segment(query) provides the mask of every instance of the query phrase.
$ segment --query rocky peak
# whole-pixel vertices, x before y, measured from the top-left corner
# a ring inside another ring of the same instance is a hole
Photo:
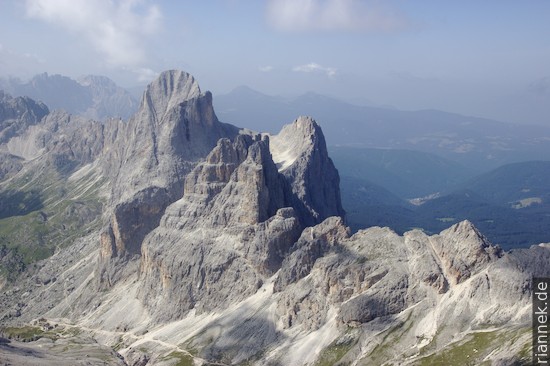
[[[158,225],[166,207],[180,198],[184,189],[184,179],[200,160],[205,158],[216,145],[219,139],[227,138],[232,139],[238,134],[238,128],[218,121],[212,106],[212,97],[210,93],[201,94],[199,86],[193,77],[186,72],[172,70],[164,72],[148,86],[144,94],[140,109],[124,126],[103,162],[108,174],[114,174],[111,196],[112,215],[101,236],[101,254],[100,273],[109,273],[109,283],[116,281],[116,269],[111,268],[111,258],[123,258],[123,265],[128,257],[140,254],[141,244],[146,235]]]
[[[13,97],[0,90],[0,126],[4,127],[8,120],[14,120],[8,124],[13,124],[16,120],[25,125],[25,126],[38,123],[43,117],[49,113],[49,110],[47,106],[41,102],[37,102],[29,97]]]
[[[78,111],[79,114],[82,114],[89,118],[101,120],[110,117],[114,117],[127,119],[133,115],[138,109],[138,103],[128,91],[120,87],[112,80],[105,76],[89,75],[78,80],[79,84],[87,88],[92,93],[93,104],[89,105],[85,111]]]
[[[202,94],[189,74],[168,71],[150,85],[141,111],[126,123],[90,124],[62,112],[49,113],[37,127],[44,127],[44,156],[51,156],[57,165],[92,163],[85,169],[69,176],[72,180],[106,166],[98,175],[113,187],[111,202],[105,202],[103,232],[94,229],[41,263],[13,287],[0,294],[0,320],[17,323],[42,317],[81,327],[84,336],[75,338],[80,349],[81,340],[89,339],[119,350],[128,364],[168,364],[175,349],[190,353],[197,363],[309,365],[316,363],[411,364],[434,358],[432,353],[450,345],[452,353],[480,330],[497,340],[480,350],[473,363],[513,359],[500,357],[502,352],[517,354],[531,341],[522,329],[530,326],[531,276],[549,276],[550,248],[548,244],[504,254],[466,220],[432,237],[416,229],[401,237],[388,228],[369,228],[351,236],[342,217],[337,172],[328,156],[322,130],[312,118],[300,117],[275,136],[255,135],[219,122],[213,112],[211,94]],[[83,199],[93,181],[85,179],[68,199]],[[332,355],[335,348],[346,348],[337,361]],[[46,347],[38,353],[56,351]],[[55,206],[64,206],[63,201],[55,201]],[[100,257],[96,266],[90,259]],[[96,280],[104,291],[97,291]],[[65,215],[74,215],[72,208]]]
[[[502,249],[498,246],[493,246],[478,230],[470,221],[465,220],[450,227],[431,239],[434,250],[440,259],[452,284],[460,283],[469,278],[471,274],[477,272],[489,263],[502,256]]]
[[[26,140],[22,137],[31,129],[33,125],[37,125],[49,112],[48,108],[43,103],[35,101],[27,97],[18,97],[14,98],[0,90],[0,179],[3,179],[14,174],[22,169],[22,161],[27,157],[35,155],[36,150],[34,142],[30,139],[26,139],[27,143],[21,143]]]
[[[307,226],[318,224],[328,217],[333,216],[339,216],[344,217],[345,213],[342,207],[339,188],[339,174],[328,154],[325,139],[322,131],[318,124],[310,117],[300,116],[292,124],[284,126],[280,133],[270,138],[270,149],[273,159],[279,170],[285,177],[290,184],[294,197],[293,206],[297,208],[301,221]]]
[[[57,74],[51,75],[44,73],[35,76],[28,83],[17,86],[17,94],[22,95],[27,95],[33,98],[44,101],[51,109],[63,109],[73,113],[84,112],[93,102],[93,98],[90,90],[76,81],[68,77]]]
[[[316,122],[310,117],[301,116],[295,120],[292,124],[285,125],[279,134],[271,137],[271,141],[270,150],[274,161],[281,173],[296,163],[299,158],[307,154],[309,150],[315,147],[315,141],[322,133]]]
[[[153,185],[167,189],[174,200],[179,198],[183,189],[183,179],[199,160],[205,158],[216,145],[220,138],[232,138],[239,132],[236,127],[219,122],[213,110],[211,93],[201,94],[198,84],[192,76],[182,71],[171,70],[164,72],[148,86],[144,94],[140,111],[130,119],[115,146],[117,156],[109,161],[118,160],[121,166],[113,192],[114,200],[125,200],[134,193]]]
[[[255,224],[266,220],[275,214],[278,209],[289,205],[285,197],[285,186],[284,178],[278,173],[269,153],[269,142],[267,137],[243,135],[239,135],[232,142],[228,139],[220,139],[217,145],[207,157],[205,161],[200,163],[185,179],[184,195],[178,204],[176,218],[172,217],[169,221],[177,220],[179,227],[194,227],[206,224],[210,227],[224,227],[228,225]],[[201,221],[197,222],[196,217],[202,217]]]
[[[117,89],[117,85],[112,80],[107,77],[98,75],[87,75],[77,80],[78,83],[84,86],[88,86],[94,88],[100,87],[104,89],[113,91]]]
[[[160,74],[158,78],[148,85],[146,90],[143,96],[140,109],[147,108],[151,110],[156,118],[156,120],[160,120],[164,114],[175,106],[184,102],[200,96],[201,92],[200,88],[193,76],[185,72],[177,70],[169,70]]]

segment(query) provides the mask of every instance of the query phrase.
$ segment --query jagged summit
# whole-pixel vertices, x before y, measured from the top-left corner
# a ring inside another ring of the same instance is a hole
[[[202,94],[199,86],[193,76],[186,72],[177,70],[169,70],[163,72],[152,82],[148,85],[143,95],[140,109],[147,107],[153,110],[158,119],[162,118],[163,113],[167,112],[175,106],[182,103],[198,97]]]
[[[340,197],[339,186],[340,180],[338,172],[328,154],[325,140],[322,130],[312,117],[300,116],[291,124],[284,126],[280,133],[270,138],[270,151],[279,171],[286,177],[290,184],[296,200],[294,206],[298,208],[306,226],[314,225],[331,216],[345,216]]]
[[[182,190],[183,177],[194,167],[190,163],[203,159],[217,143],[220,138],[232,138],[238,134],[239,128],[219,122],[214,112],[212,104],[212,96],[209,92],[201,94],[200,88],[194,77],[184,71],[170,70],[160,74],[158,78],[149,84],[143,95],[141,107],[124,127],[124,132],[119,135],[120,141],[114,143],[120,150],[120,157],[115,157],[121,164],[118,181],[115,185],[114,196],[127,197],[140,190],[153,186],[169,190],[171,195],[178,195]]]
[[[324,143],[324,137],[318,125],[313,118],[305,116],[300,116],[291,124],[285,125],[279,134],[270,137],[270,150],[274,161],[280,171],[284,171],[294,164],[298,158],[306,153],[308,149],[312,148],[318,138],[322,138]]]
[[[41,102],[38,102],[28,97],[13,97],[0,89],[0,130],[2,134],[8,134],[8,131],[3,130],[9,128],[10,137],[16,134],[14,130],[22,125],[26,126],[37,123],[50,112],[47,106]]]
[[[108,77],[99,75],[87,75],[78,79],[77,81],[80,85],[87,86],[96,86],[101,85],[105,87],[107,89],[115,90],[117,87],[116,83]]]

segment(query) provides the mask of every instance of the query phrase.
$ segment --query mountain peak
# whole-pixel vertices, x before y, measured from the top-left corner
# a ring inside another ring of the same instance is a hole
[[[297,130],[301,131],[305,134],[310,135],[315,133],[315,132],[319,127],[319,126],[315,120],[311,117],[307,116],[299,116],[294,122],[293,124],[295,125]]]
[[[151,108],[158,113],[162,113],[183,102],[199,97],[201,93],[200,87],[193,76],[186,72],[178,70],[169,70],[163,72],[152,82],[147,86],[142,102],[142,109],[145,103]]]
[[[273,159],[280,171],[284,171],[296,162],[298,158],[304,154],[313,147],[315,136],[322,133],[317,123],[310,117],[300,116],[292,123],[284,126],[279,134],[271,137],[270,142],[270,148]]]
[[[116,88],[117,86],[115,82],[109,78],[105,76],[97,75],[90,75],[92,74],[81,77],[77,81],[78,83],[84,86],[102,85],[111,88]]]
[[[503,255],[499,246],[493,246],[478,230],[470,221],[464,220],[441,232],[438,239],[432,242],[433,248],[440,258],[446,270],[451,283],[455,284],[460,283],[471,277],[471,275]]]
[[[460,222],[441,232],[442,235],[452,236],[454,237],[467,239],[468,238],[474,239],[477,244],[478,242],[480,247],[486,247],[490,245],[488,241],[479,231],[474,225],[473,223],[468,220],[464,220]]]
[[[330,216],[344,216],[345,214],[341,204],[339,186],[339,175],[332,161],[329,157],[324,136],[320,127],[312,117],[300,116],[292,123],[283,127],[280,133],[270,138],[270,151],[273,159],[278,169],[289,181],[294,192],[299,213],[303,222],[307,225],[315,225]]]
[[[291,123],[284,126],[278,135],[270,136],[271,143],[270,147],[273,159],[281,171],[288,168],[303,154],[312,149],[319,148],[323,151],[326,151],[326,145],[323,133],[316,121],[312,117],[306,116],[300,116]]]

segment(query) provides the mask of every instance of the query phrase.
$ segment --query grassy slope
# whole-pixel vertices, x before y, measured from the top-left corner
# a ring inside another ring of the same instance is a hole
[[[0,258],[0,274],[11,274],[17,268],[24,267],[38,260],[46,258],[53,254],[55,250],[69,245],[77,238],[99,226],[102,206],[102,199],[99,194],[104,180],[97,179],[92,172],[78,179],[72,181],[52,171],[43,171],[32,173],[22,174],[13,178],[8,182],[4,182],[0,188],[0,195],[7,203],[2,206],[0,218],[0,249],[4,248],[4,254],[8,253],[10,260]],[[20,258],[14,262],[13,258]]]

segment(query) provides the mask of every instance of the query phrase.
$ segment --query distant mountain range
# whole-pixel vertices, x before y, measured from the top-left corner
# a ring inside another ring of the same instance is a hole
[[[435,154],[460,163],[473,171],[480,173],[508,163],[532,160],[539,160],[550,155],[550,126],[518,125],[433,110],[409,111],[368,106],[358,106],[330,97],[310,92],[294,98],[288,98],[267,95],[243,86],[235,89],[228,94],[215,96],[214,103],[219,119],[231,123],[237,121],[244,123],[251,128],[260,131],[276,131],[281,124],[289,122],[297,115],[314,115],[326,133],[328,145],[349,146],[424,151]]]
[[[332,148],[331,153],[341,176],[342,201],[347,213],[348,223],[354,231],[371,226],[389,226],[400,234],[417,227],[429,233],[439,232],[449,225],[467,219],[474,223],[493,243],[498,243],[505,249],[527,246],[550,240],[550,187],[546,182],[550,181],[550,161],[535,161],[509,164],[472,178],[471,171],[452,162],[432,155],[411,151],[346,148]]]
[[[334,146],[329,148],[330,154],[342,175],[365,180],[384,188],[403,199],[408,199],[426,196],[438,192],[443,192],[451,190],[470,178],[475,177],[475,170],[451,160],[433,154],[420,151],[392,149],[356,148],[352,147]]]
[[[0,79],[0,88],[13,96],[26,96],[45,103],[51,109],[62,109],[70,113],[93,119],[100,120],[111,117],[117,117],[126,119],[136,112],[139,103],[130,93],[117,85],[107,77],[90,75],[74,80],[66,76],[43,73],[35,76],[27,82],[12,78],[6,79]]]

